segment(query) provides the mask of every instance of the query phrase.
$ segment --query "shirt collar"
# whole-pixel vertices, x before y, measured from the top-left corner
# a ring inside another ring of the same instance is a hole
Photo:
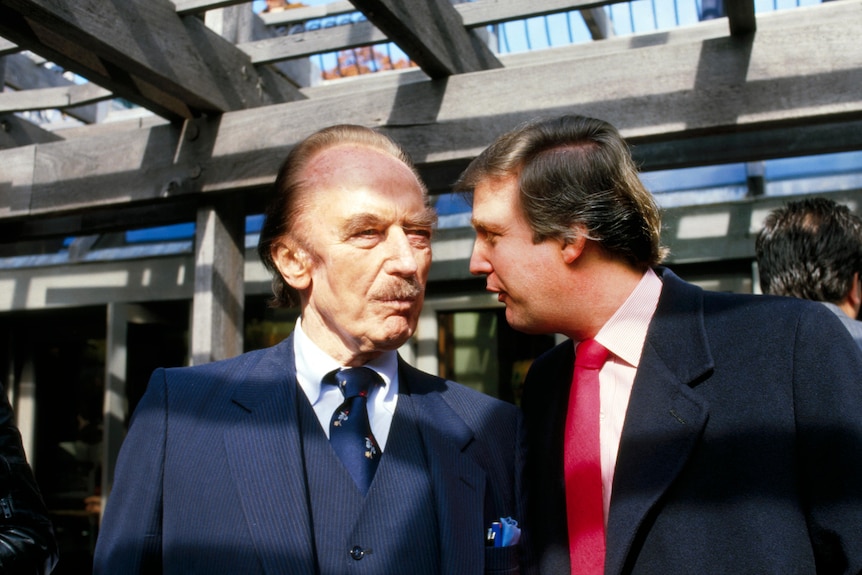
[[[658,303],[662,287],[661,280],[650,267],[644,274],[635,288],[626,300],[600,330],[595,338],[600,343],[614,355],[634,367],[638,366],[646,338],[649,325]]]
[[[342,367],[339,363],[316,345],[301,329],[301,317],[297,319],[294,331],[294,348],[297,380],[313,406],[320,400],[322,392],[321,380],[329,372]],[[387,401],[397,393],[397,379],[398,363],[396,351],[389,351],[382,354],[364,366],[375,370],[382,377]]]

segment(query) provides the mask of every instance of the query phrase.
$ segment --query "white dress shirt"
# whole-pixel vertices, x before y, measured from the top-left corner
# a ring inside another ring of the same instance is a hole
[[[335,410],[344,400],[342,393],[336,386],[321,384],[322,378],[328,373],[343,366],[323,351],[305,335],[301,328],[301,318],[298,318],[294,332],[294,347],[297,382],[310,402],[325,433],[329,437],[330,420]],[[367,405],[371,430],[381,450],[384,452],[397,401],[398,389],[398,364],[396,351],[390,351],[364,365],[374,370],[381,376],[385,385],[375,388],[370,394]]]

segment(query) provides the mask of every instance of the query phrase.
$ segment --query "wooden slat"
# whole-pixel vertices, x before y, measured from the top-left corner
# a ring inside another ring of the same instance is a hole
[[[250,0],[172,0],[178,14],[184,15],[198,13],[225,7],[243,4],[250,4]]]
[[[3,38],[0,38],[0,56],[4,56],[18,52],[20,49],[16,44],[7,40]]]
[[[19,90],[26,90],[57,87],[67,87],[73,85],[73,81],[64,77],[59,69],[50,69],[41,65],[40,61],[31,54],[18,53],[4,57],[5,67],[5,84]],[[67,109],[65,112],[72,117],[86,123],[94,123],[103,119],[106,113],[105,104],[91,104]]]
[[[0,150],[33,144],[61,141],[62,137],[52,132],[48,131],[25,119],[13,114],[1,114],[0,119]],[[0,169],[0,186],[4,185],[2,181],[6,175],[6,170],[11,166],[22,167],[15,163],[16,158],[4,159],[9,162]],[[2,212],[2,206],[0,206],[0,212]]]
[[[582,17],[590,33],[593,40],[600,40],[610,38],[615,35],[613,25],[607,12],[602,7],[584,9],[580,11]]]
[[[586,10],[606,5],[622,2],[627,0],[532,0],[528,3],[521,0],[476,0],[472,2],[466,2],[455,5],[463,20],[465,27],[475,27],[534,17],[575,10]]]
[[[457,74],[503,67],[501,63],[476,33],[465,28],[462,19],[449,0],[426,0],[422,2],[411,2],[407,0],[352,0],[353,4],[364,13],[367,18],[416,63],[432,78],[442,78]]]
[[[105,205],[116,205],[125,193],[123,189],[132,190],[137,201],[165,200],[179,196],[188,191],[193,174],[188,171],[191,167],[174,165],[172,158],[178,146],[180,131],[172,125],[167,125],[99,138],[81,138],[65,142],[37,145],[34,159],[32,180],[34,191],[29,209],[33,215]]]
[[[764,131],[862,121],[862,48],[857,32],[862,26],[861,0],[848,0],[759,16],[757,34],[747,43],[728,36],[724,20],[709,21],[671,35],[662,33],[636,39],[647,48],[629,49],[632,38],[608,39],[604,51],[546,61],[539,54],[533,67],[523,59],[518,67],[451,76],[445,84],[428,80],[364,90],[375,82],[354,81],[354,92],[230,113],[190,123],[184,138],[170,126],[37,146],[33,169],[33,201],[28,216],[51,217],[103,207],[119,208],[140,203],[171,205],[172,198],[186,199],[195,194],[254,190],[270,185],[283,158],[292,145],[315,130],[341,121],[379,127],[403,144],[422,167],[456,166],[473,158],[496,136],[526,119],[575,112],[608,119],[636,146],[683,141],[682,147],[708,135],[757,134]],[[739,139],[739,154],[748,160],[816,152],[815,147],[783,147],[786,140],[774,139],[764,147],[745,150],[754,140]],[[718,153],[732,140],[713,140],[700,149],[701,159],[710,163],[709,146]],[[844,143],[821,137],[820,145],[837,152]],[[858,140],[847,143],[845,149],[858,149]],[[0,165],[7,165],[6,152],[0,151]],[[567,53],[580,54],[575,46]]]
[[[24,146],[2,151],[4,166],[3,172],[0,178],[0,219],[28,214],[30,210],[30,202],[31,196],[34,161],[36,146]],[[8,125],[8,117],[0,117],[0,125]]]
[[[632,149],[633,157],[644,170],[662,170],[714,164],[727,164],[747,161],[822,154],[862,149],[862,119],[851,120],[810,125],[770,128],[754,131],[711,134],[687,137],[675,140],[639,143]]]
[[[202,113],[240,109],[283,100],[284,87],[261,82],[247,57],[234,46],[210,30],[196,17],[180,19],[169,0],[148,0],[144,2],[113,2],[109,0],[7,0],[0,8],[0,34],[122,96],[167,117],[186,118]]]
[[[9,112],[27,111],[53,109],[60,109],[94,103],[113,97],[111,92],[93,84],[88,84],[30,90],[0,92],[0,113]]]
[[[470,28],[574,10],[586,10],[616,3],[623,2],[628,0],[531,0],[527,2],[520,0],[476,0],[454,4],[453,8],[461,15],[464,26]],[[283,26],[313,20],[337,16],[356,11],[356,7],[349,1],[342,0],[325,4],[284,10],[260,14],[266,24]],[[184,0],[189,3],[203,0]]]
[[[339,26],[314,30],[238,44],[238,48],[248,54],[254,64],[260,64],[333,51],[338,51],[387,41],[387,37],[372,24],[366,21],[361,21],[347,26]]]
[[[275,62],[322,53],[338,51],[390,40],[387,35],[365,22],[359,21],[349,25],[329,26],[270,39],[242,43],[238,47],[249,55],[255,64]],[[605,39],[613,36],[613,29],[606,12],[600,6],[607,4],[607,0],[542,0],[527,2],[520,0],[478,0],[474,2],[454,4],[453,8],[461,15],[464,28],[478,28],[502,22],[550,14],[557,12],[579,9],[594,39]],[[259,14],[269,26],[283,26],[355,12],[356,8],[351,2],[341,1],[327,4]]]
[[[134,228],[152,227],[194,221],[198,202],[189,197],[186,201],[180,200],[171,203],[168,210],[165,205],[139,204],[123,206],[119,209],[110,206],[103,209],[92,209],[82,212],[44,217],[29,217],[12,219],[0,226],[0,243],[11,243],[34,239],[59,238],[97,233],[119,232]],[[0,202],[3,195],[2,184],[0,184]]]
[[[725,8],[729,21],[730,33],[735,36],[742,36],[754,33],[756,30],[756,24],[754,0],[725,0]]]
[[[349,1],[345,0],[341,0],[331,3],[300,7],[261,13],[261,17],[267,25],[276,26],[287,25],[304,22],[310,20],[333,17],[342,15],[357,11],[355,6]]]

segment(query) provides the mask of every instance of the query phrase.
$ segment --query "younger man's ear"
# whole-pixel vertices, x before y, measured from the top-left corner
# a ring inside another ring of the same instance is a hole
[[[583,252],[587,240],[584,230],[579,228],[575,232],[572,237],[565,240],[562,246],[562,252],[565,263],[570,264],[579,258]]]
[[[294,242],[286,239],[281,239],[272,246],[272,257],[275,266],[287,284],[299,291],[304,290],[309,287],[311,280],[312,259],[309,253]]]

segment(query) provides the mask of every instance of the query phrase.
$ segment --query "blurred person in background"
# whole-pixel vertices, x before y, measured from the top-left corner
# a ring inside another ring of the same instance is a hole
[[[762,293],[788,296],[822,302],[839,318],[862,349],[862,322],[857,320],[862,302],[862,219],[852,213],[848,207],[826,198],[818,197],[788,202],[768,215],[756,239],[756,255]]]

